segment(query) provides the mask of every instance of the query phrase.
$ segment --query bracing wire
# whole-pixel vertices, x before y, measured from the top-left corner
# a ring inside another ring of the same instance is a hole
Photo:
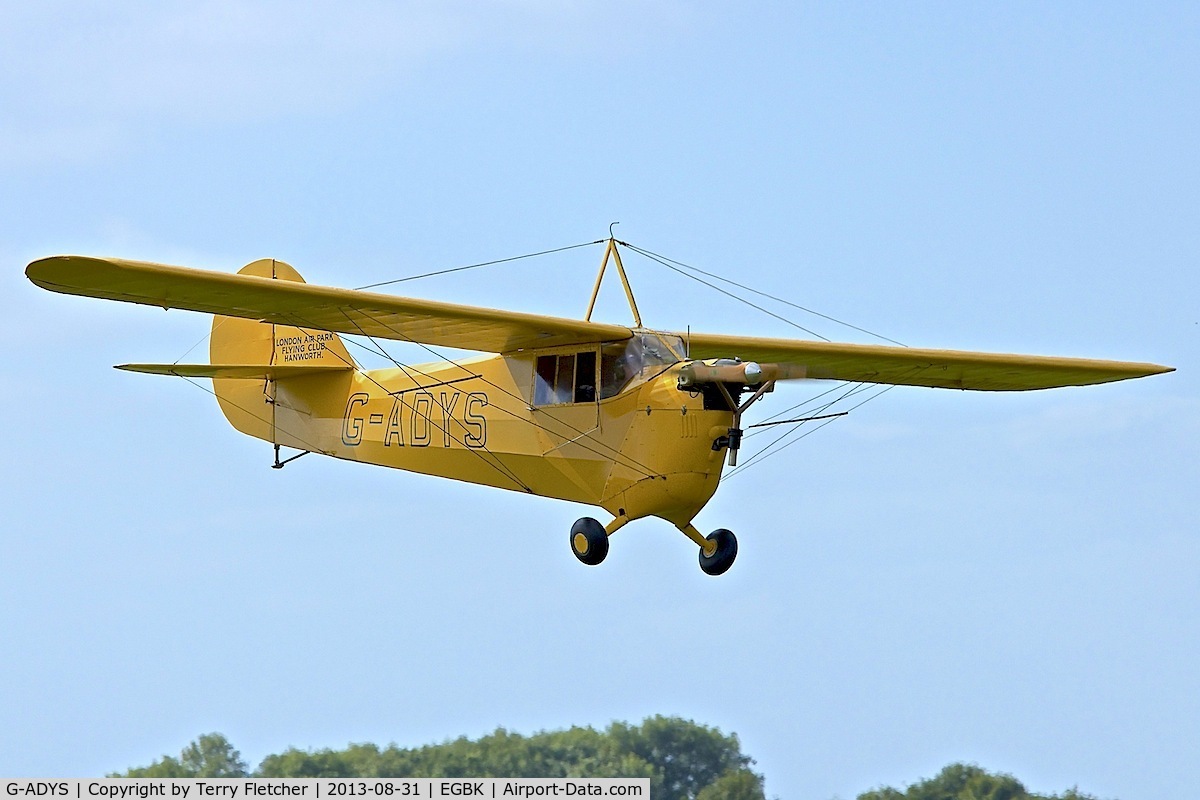
[[[761,422],[765,423],[769,423],[785,415],[796,411],[808,405],[825,396],[843,388],[843,384],[837,384],[826,390],[767,417]],[[743,441],[765,432],[765,429],[746,433],[743,437]],[[819,408],[814,409],[812,413],[819,413],[827,409],[834,403],[827,403]]]
[[[673,265],[668,260],[640,249],[627,243],[622,242],[625,246],[681,275],[706,286],[716,291],[783,322],[823,341],[830,341],[829,339],[785,317],[726,290]]]
[[[759,290],[717,274],[662,255],[621,240],[621,245],[680,274],[826,342],[831,340],[820,334],[762,306],[699,277],[701,275],[767,299],[902,347],[907,345],[878,333]],[[723,478],[728,479],[759,463],[885,393],[894,387],[889,385],[876,392],[843,413],[798,421],[796,427],[785,431]],[[871,384],[857,383],[837,397],[816,407],[810,414],[819,415],[841,402],[868,390]],[[820,398],[837,391],[840,387],[836,386],[767,418],[766,422],[779,418],[801,407],[811,405]],[[763,428],[745,433],[743,441],[767,430]],[[808,422],[819,422],[815,427],[803,428]]]
[[[591,436],[588,431],[582,431],[564,420],[555,419],[554,422],[576,434],[575,444],[585,450],[605,459],[612,459],[632,470],[652,478],[657,474],[648,466]],[[407,376],[415,382],[414,374],[433,379],[431,375],[397,360],[371,336],[362,331],[361,327],[347,315],[347,319],[359,330],[359,334],[371,343],[371,348],[349,337],[345,341],[370,353],[387,359]],[[435,357],[469,373],[469,377],[479,380],[504,394],[525,404],[525,399],[511,392],[505,388],[481,376],[471,373],[466,367],[434,350],[423,343],[414,341],[380,320],[375,320],[394,333],[398,339],[420,346],[429,352]],[[528,493],[534,491],[494,453],[485,446],[481,448],[496,461],[487,460],[477,448],[466,448],[490,466],[503,474]],[[515,413],[501,405],[497,405],[496,408],[513,417],[551,435],[560,435],[544,425]],[[522,258],[590,245],[595,243],[585,243],[583,244],[517,257]],[[305,328],[311,325],[304,320],[294,316],[288,322],[296,327]],[[389,390],[365,370],[359,370],[365,377],[384,391]],[[434,421],[433,425],[459,443],[464,444],[452,432],[440,427]],[[181,359],[198,346],[211,334],[211,332],[185,352]],[[584,438],[588,441],[610,452],[602,452],[578,439]],[[348,362],[335,353],[334,354],[348,366],[357,367],[353,362]],[[515,259],[502,259],[491,263],[501,263]],[[254,417],[266,420],[243,408]],[[292,434],[299,441],[303,441],[300,437]],[[193,382],[199,389],[203,387]],[[212,391],[205,389],[210,393],[216,395]],[[409,405],[402,400],[406,407]]]
[[[807,429],[804,433],[772,450],[778,443],[802,430],[808,420],[799,422],[796,427],[780,435],[723,478],[728,478],[761,461],[844,416],[893,389],[898,384],[891,384],[885,386],[836,417],[823,419],[816,427]],[[851,384],[850,388],[837,397],[817,406],[810,413],[821,414],[843,401],[869,390],[878,384],[860,383]],[[774,419],[809,404],[826,395],[845,387],[844,383],[830,389],[769,417],[765,422]],[[901,377],[912,376],[922,371],[925,367],[915,366],[903,373]],[[766,432],[764,428],[747,434],[742,439],[748,439],[759,433]]]
[[[606,240],[595,240],[511,257],[456,267],[361,286],[354,289],[358,291],[435,276],[468,270],[561,252],[603,243]],[[178,363],[212,335],[212,330],[196,342],[172,363]]]
[[[845,390],[841,395],[812,409],[811,413],[815,415],[823,414],[831,409],[838,403],[864,391],[867,385],[860,383],[842,384],[837,388]],[[741,468],[748,466],[781,441],[794,434],[797,430],[801,430],[806,423],[801,421],[792,429],[782,431],[771,441],[739,466],[734,472],[740,471]],[[760,432],[766,432],[765,428]]]
[[[528,493],[534,493],[533,489],[526,483],[492,451],[484,445],[480,447],[490,456],[492,460],[485,458],[476,448],[468,446],[465,441],[457,437],[451,432],[449,420],[444,426],[439,426],[430,419],[430,424],[438,428],[447,436],[470,452]],[[400,396],[392,393],[367,371],[359,371],[363,376],[410,410],[415,412],[415,408]],[[381,351],[411,378],[409,371],[397,361],[389,356],[350,316],[343,311],[344,316],[353,325]],[[413,370],[421,374],[425,374],[418,370]]]
[[[274,421],[258,414],[251,410],[243,406],[233,402],[226,397],[223,401],[231,405],[255,419],[259,421],[278,428]],[[222,401],[222,399],[215,391],[215,390],[197,382],[192,378],[185,376],[178,376],[183,378],[186,382]],[[324,451],[292,432],[287,430],[288,435],[307,446],[310,452],[324,453]]]
[[[603,243],[606,240],[595,240],[595,241],[579,243],[562,247],[554,248],[507,258],[499,259],[430,272],[382,282],[375,283],[359,287],[356,290],[361,290],[379,287],[428,277],[470,270],[493,265],[562,252]],[[486,458],[474,448],[466,447],[467,450],[473,453],[487,464],[503,474],[507,479],[511,480],[527,492],[534,491],[512,471],[508,466],[504,464],[497,455],[483,446],[483,448],[494,461],[490,461]],[[363,333],[376,349],[369,348],[352,339],[346,340],[351,343],[377,355],[381,355],[389,360],[405,373],[412,380],[412,371],[422,374],[420,370],[413,370],[395,359],[375,341],[370,336]],[[212,329],[206,335],[197,341],[176,359],[174,363],[178,363],[205,341],[210,338],[212,334]],[[370,380],[386,392],[387,388],[371,377],[366,371],[358,370]],[[188,382],[210,393],[215,397],[216,395],[215,391],[202,386],[189,379]],[[258,419],[267,420],[247,409],[236,406],[243,411]],[[652,475],[642,464],[635,468],[635,469],[648,475]],[[444,434],[451,437],[457,442],[458,440],[451,431],[443,429]],[[496,386],[489,381],[484,381],[490,385],[494,386],[507,394],[512,394],[507,392],[501,387]],[[298,441],[305,441],[294,434],[288,434],[293,436]],[[604,455],[584,446],[588,450],[602,456]],[[355,368],[358,366],[351,362],[346,365]],[[459,368],[466,369],[455,362],[450,362]],[[306,327],[302,321],[297,327]],[[564,422],[563,424],[573,429],[573,427]],[[512,414],[507,409],[503,409],[508,413]],[[537,427],[542,428],[535,423],[532,423]],[[405,403],[401,399],[400,402]],[[430,350],[431,353],[435,351]]]
[[[713,273],[626,242],[620,241],[621,245],[675,272],[824,341],[828,338],[787,318],[698,276],[703,276],[897,345],[907,346],[893,339]],[[429,272],[361,286],[357,290],[371,289],[424,278],[464,271],[601,244],[607,240],[596,240],[526,254]],[[786,431],[724,477],[729,478],[775,454],[833,421],[832,417],[820,419],[820,424],[795,435],[808,420],[800,421],[796,428]],[[576,444],[601,457],[626,462],[625,466],[649,476],[655,474],[648,467],[562,420],[554,419],[555,423],[569,429],[578,435]],[[390,361],[415,383],[414,373],[430,378],[434,377],[394,358],[347,314],[347,318],[373,346],[369,347],[349,338],[349,343]],[[491,461],[474,448],[466,448],[528,492],[533,491],[496,454],[483,447]],[[373,320],[388,328],[401,340],[420,346],[437,358],[470,373],[467,368],[423,343],[415,341],[380,320]],[[819,413],[868,389],[867,384],[855,384],[836,398],[819,405],[815,413]],[[834,387],[767,418],[768,423],[839,389]],[[504,412],[552,435],[558,435],[544,425],[497,405]],[[473,377],[526,405],[525,399],[474,373]],[[853,410],[878,397],[893,387],[889,385],[853,406]],[[585,439],[609,451],[611,455],[596,450],[577,440]],[[180,358],[185,357],[212,334],[193,344]],[[360,372],[386,392],[386,388],[366,372]],[[765,431],[766,428],[746,434],[746,439]],[[449,430],[442,429],[444,434],[458,441]],[[301,320],[296,326],[305,327]]]
[[[435,271],[356,287],[356,290],[364,290],[435,276],[463,271],[545,255],[596,245],[604,242],[606,240],[597,240],[527,254]]]
[[[891,343],[900,346],[908,346],[893,339],[773,295],[753,288],[711,272],[661,255],[626,242],[619,243],[642,255],[666,266],[674,265],[715,279],[768,299]],[[770,312],[737,296],[716,287],[712,287],[742,302],[752,306],[826,341],[829,339]],[[702,281],[706,285],[712,285]]]
[[[817,425],[806,430],[800,425],[776,439],[723,478],[724,481],[741,473],[746,469],[763,461],[841,418],[842,417],[826,418]],[[874,400],[893,389],[896,385],[887,385],[881,387],[874,393],[847,409],[847,414]],[[868,385],[859,385],[858,389],[843,396],[838,400],[845,399],[868,389]],[[781,443],[785,438],[795,436],[791,440]],[[794,435],[803,430],[800,435]]]
[[[640,472],[648,477],[654,477],[657,473],[641,462],[589,435],[590,431],[584,431],[563,420],[556,419],[555,422],[576,434],[574,444],[602,458],[611,459],[636,472]],[[516,400],[524,405],[527,401],[522,397],[480,375],[475,375],[464,366],[440,353],[424,343],[416,341],[406,336],[381,320],[376,319],[372,321],[387,328],[400,340],[419,346],[438,359],[454,366],[512,399]],[[412,370],[426,377],[431,376],[411,366],[406,367],[398,361],[368,334],[362,333],[377,349],[369,351],[383,356],[407,373]],[[551,435],[562,435],[528,417],[516,414],[500,405],[495,405],[497,409],[519,421],[530,425]],[[609,452],[605,453],[582,443],[582,437]],[[356,327],[362,328],[351,320]]]

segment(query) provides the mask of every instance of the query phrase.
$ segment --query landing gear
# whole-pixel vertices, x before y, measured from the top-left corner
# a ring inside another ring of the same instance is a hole
[[[723,574],[732,566],[737,554],[737,540],[733,533],[726,529],[718,529],[705,538],[691,523],[679,526],[680,531],[700,547],[699,560],[701,569],[707,574],[715,576]]]
[[[583,563],[589,565],[598,565],[606,558],[609,548],[608,533],[603,525],[593,518],[585,517],[578,520],[572,525],[570,533],[570,542],[573,553]]]
[[[737,555],[737,541],[735,535],[728,529],[718,529],[704,539],[708,545],[700,549],[699,556],[700,567],[706,574],[714,576],[721,575],[731,567]]]
[[[572,551],[581,562],[588,565],[597,565],[604,561],[609,551],[609,536],[622,527],[630,520],[623,514],[606,526],[591,517],[580,518],[572,526],[570,532],[570,543]],[[727,529],[718,529],[705,538],[691,523],[678,526],[681,531],[699,547],[699,563],[702,571],[709,575],[716,576],[723,574],[732,566],[737,554],[737,541],[735,535]]]

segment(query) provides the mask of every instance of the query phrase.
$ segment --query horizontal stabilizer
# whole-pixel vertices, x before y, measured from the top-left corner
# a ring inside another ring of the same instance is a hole
[[[237,379],[278,380],[328,373],[345,372],[354,368],[347,366],[315,365],[234,365],[192,364],[123,364],[114,368],[135,372],[193,378],[214,378]]]

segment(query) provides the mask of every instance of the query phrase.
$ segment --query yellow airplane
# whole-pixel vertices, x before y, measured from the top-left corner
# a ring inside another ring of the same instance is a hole
[[[110,258],[59,256],[33,261],[25,271],[30,280],[49,291],[214,314],[208,364],[125,364],[121,370],[210,379],[221,409],[235,429],[275,445],[275,467],[282,447],[598,506],[613,516],[607,526],[587,516],[572,525],[569,540],[574,553],[584,564],[600,564],[609,550],[609,536],[632,520],[650,516],[667,519],[698,546],[700,566],[709,575],[723,574],[737,557],[737,539],[725,528],[705,536],[691,523],[717,489],[725,463],[736,465],[743,413],[781,380],[829,380],[994,391],[1028,390],[1114,381],[1173,371],[1155,364],[657,331],[643,327],[615,240],[610,237],[583,321],[310,285],[288,264],[269,259],[255,261],[233,274]],[[484,352],[484,356],[367,371],[359,368],[338,333]],[[608,263],[616,266],[634,318],[633,328],[590,321]]]

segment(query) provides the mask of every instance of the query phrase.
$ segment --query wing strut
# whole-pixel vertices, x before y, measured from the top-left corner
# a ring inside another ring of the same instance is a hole
[[[642,328],[642,322],[631,287],[624,269],[615,241],[610,235],[585,316],[585,321],[590,321],[606,269],[611,255],[615,264],[627,298],[634,320],[634,327]]]

